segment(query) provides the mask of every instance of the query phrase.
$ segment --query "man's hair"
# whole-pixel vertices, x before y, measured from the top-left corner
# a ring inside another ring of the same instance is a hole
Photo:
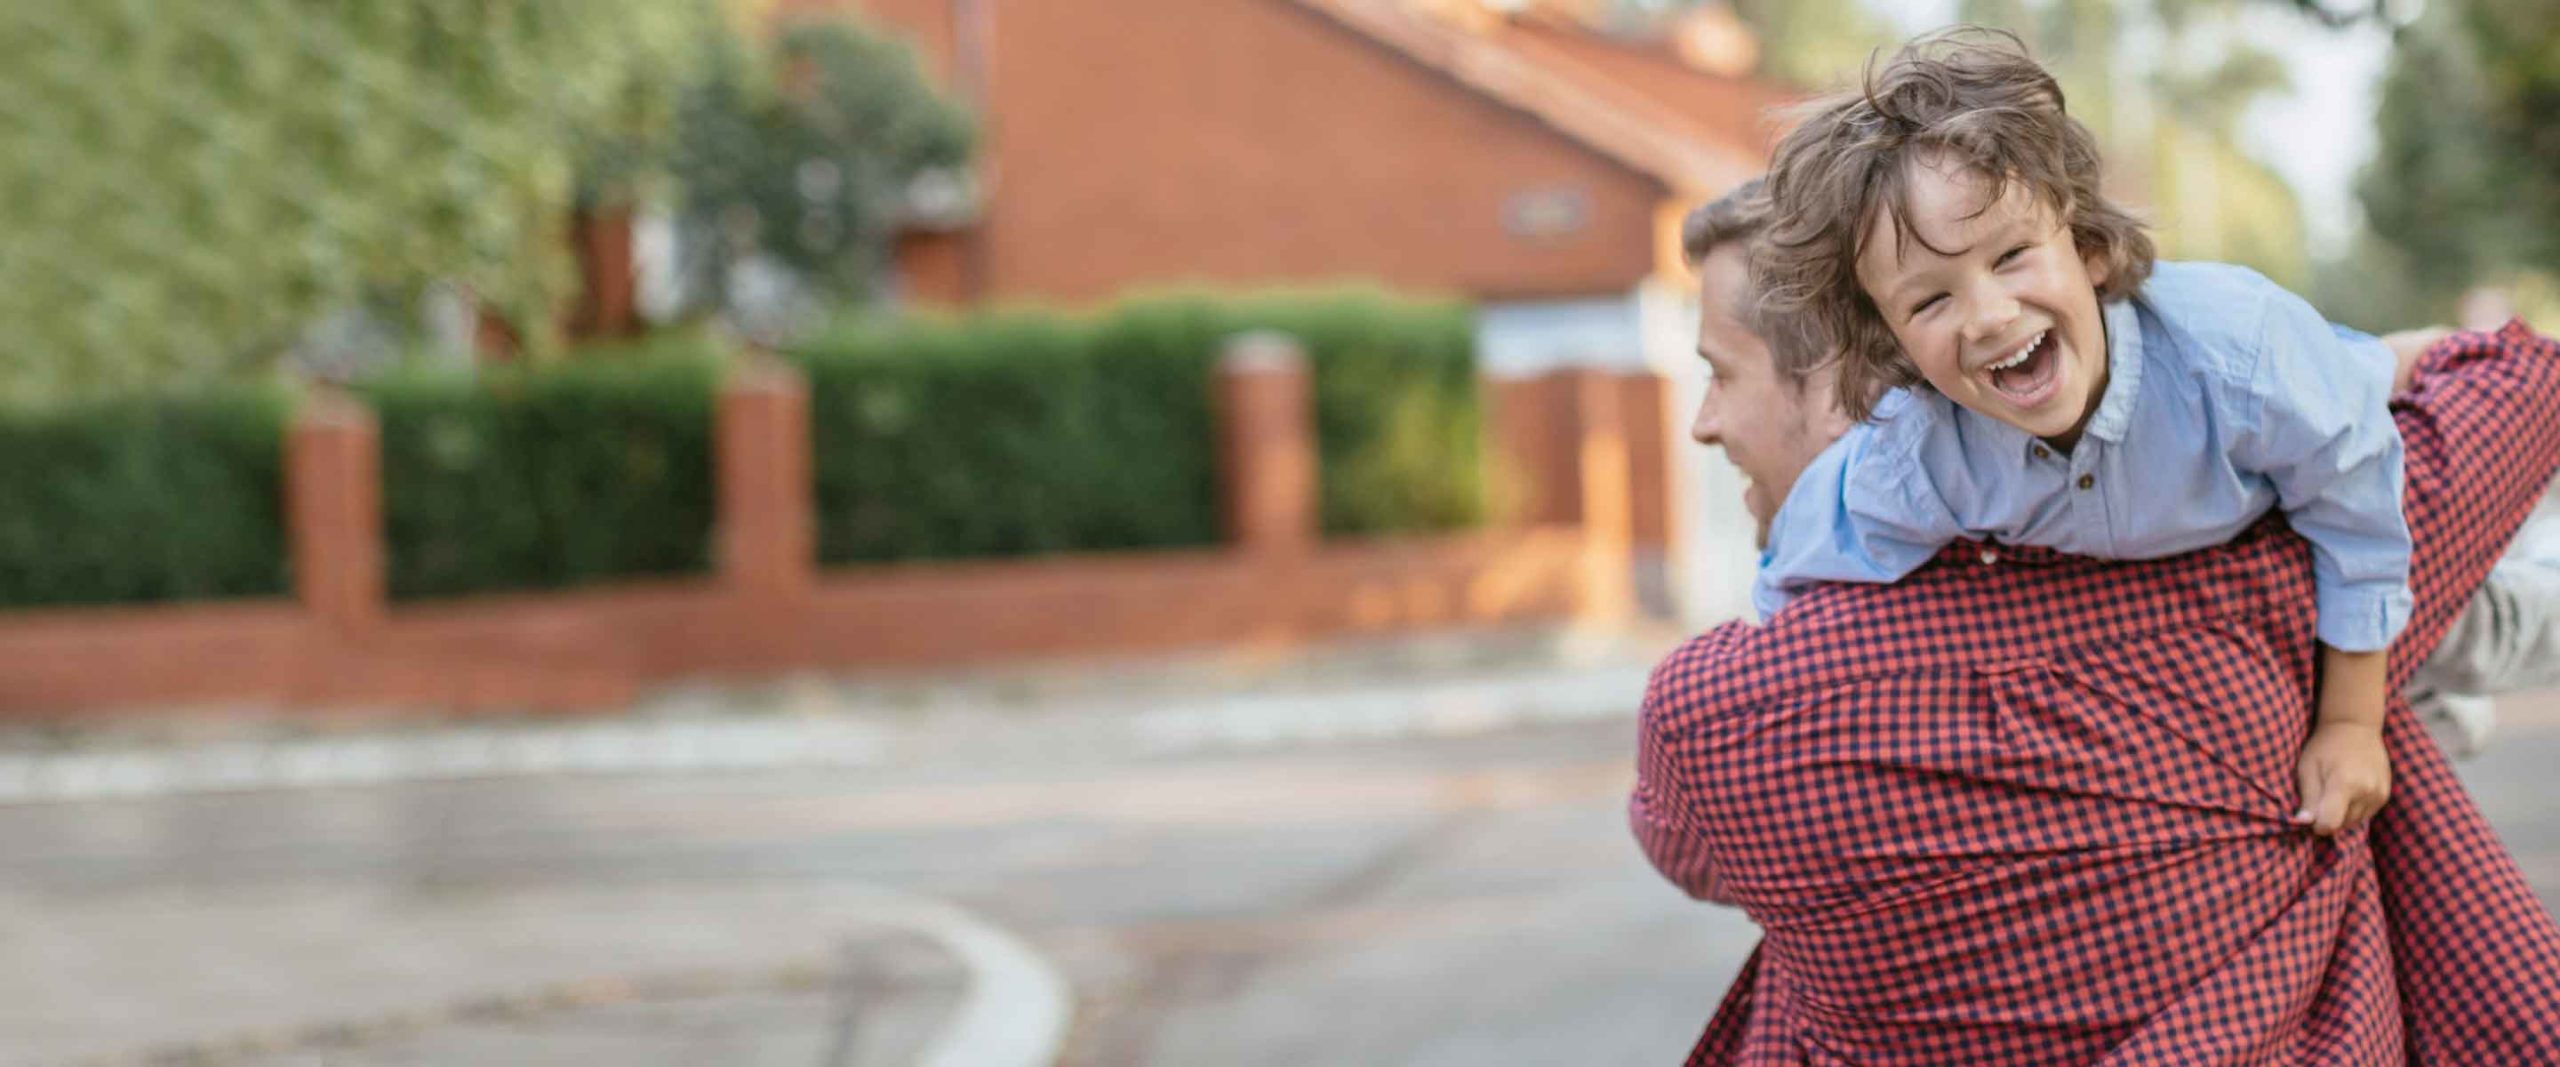
[[[1721,196],[1693,209],[1683,218],[1681,246],[1691,268],[1697,268],[1720,247],[1737,246],[1744,252],[1746,265],[1759,258],[1756,248],[1771,227],[1772,215],[1764,178],[1754,176]],[[1818,356],[1813,358],[1769,344],[1773,372],[1791,389],[1801,389],[1824,360]],[[1759,309],[1758,284],[1746,266],[1746,282],[1728,310],[1747,329],[1767,340],[1767,329]]]
[[[1919,239],[1908,223],[1911,167],[1924,160],[1943,158],[1987,178],[1985,210],[2017,182],[2063,220],[2080,255],[2100,257],[2107,271],[2097,297],[2108,301],[2136,291],[2152,270],[2155,248],[2136,217],[2102,197],[2100,153],[2088,128],[2066,114],[2061,89],[2012,33],[1975,27],[1958,27],[1910,41],[1878,69],[1871,65],[1860,89],[1814,102],[1779,144],[1769,176],[1770,226],[1753,255],[1758,315],[1774,351],[1837,353],[1840,406],[1854,419],[1864,420],[1885,390],[1923,381],[1858,280],[1857,263],[1873,219],[1882,211],[1904,244]]]
[[[1694,268],[1718,247],[1741,242],[1747,248],[1767,230],[1770,220],[1765,178],[1755,177],[1743,182],[1716,199],[1694,208],[1685,216],[1682,227],[1683,250],[1688,263]]]

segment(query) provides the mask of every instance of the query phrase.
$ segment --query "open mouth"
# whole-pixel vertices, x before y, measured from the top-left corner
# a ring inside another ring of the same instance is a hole
[[[2053,394],[2060,378],[2059,340],[2049,328],[2036,335],[2016,353],[1988,367],[1989,383],[1994,390],[2013,403],[2025,406],[2042,402]]]

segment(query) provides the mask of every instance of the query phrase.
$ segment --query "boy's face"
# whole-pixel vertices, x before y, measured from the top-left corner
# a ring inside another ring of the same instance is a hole
[[[2001,200],[1984,207],[1989,184],[1980,173],[1944,159],[1922,159],[1911,166],[1907,222],[1917,239],[1904,241],[1886,212],[1878,212],[1856,267],[1859,282],[1922,377],[1956,403],[2068,448],[2102,395],[2106,374],[2105,337],[2095,292],[2106,276],[2101,259],[2081,256],[2062,220],[2026,187],[2010,182]]]

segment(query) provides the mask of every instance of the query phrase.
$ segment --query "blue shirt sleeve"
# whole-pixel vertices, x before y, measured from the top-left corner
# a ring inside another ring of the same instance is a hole
[[[2402,511],[2403,445],[2387,406],[2392,370],[2388,349],[2367,335],[2332,326],[2297,296],[2280,292],[2271,297],[2263,319],[2252,371],[2245,377],[2240,430],[2233,439],[2231,458],[2236,467],[2269,477],[2293,528],[2313,544],[2319,640],[2343,651],[2384,650],[2407,624],[2414,603],[2409,588],[2410,538]]]
[[[1876,422],[1854,427],[1822,453],[1801,473],[1773,521],[1752,596],[1763,621],[1774,618],[1803,587],[1822,582],[1892,583],[1912,572],[1961,531],[1952,513],[1908,449],[1896,448]]]

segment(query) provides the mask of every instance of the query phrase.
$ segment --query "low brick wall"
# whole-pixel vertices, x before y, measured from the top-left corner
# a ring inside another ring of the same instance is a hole
[[[0,615],[0,713],[83,713],[127,707],[250,703],[291,707],[410,707],[451,711],[612,707],[665,680],[808,669],[878,668],[1229,644],[1280,644],[1362,632],[1628,615],[1634,607],[1630,557],[1638,543],[1660,544],[1663,457],[1659,382],[1585,370],[1490,386],[1489,455],[1518,499],[1493,528],[1452,536],[1323,541],[1317,532],[1316,467],[1306,365],[1283,340],[1244,339],[1221,369],[1219,451],[1228,545],[1214,550],[1102,554],[821,570],[815,560],[806,390],[785,367],[758,365],[727,385],[718,410],[716,569],[711,577],[393,606],[385,597],[377,435],[369,412],[342,398],[311,403],[288,439],[288,510],[297,596],[291,600],[23,612]]]

